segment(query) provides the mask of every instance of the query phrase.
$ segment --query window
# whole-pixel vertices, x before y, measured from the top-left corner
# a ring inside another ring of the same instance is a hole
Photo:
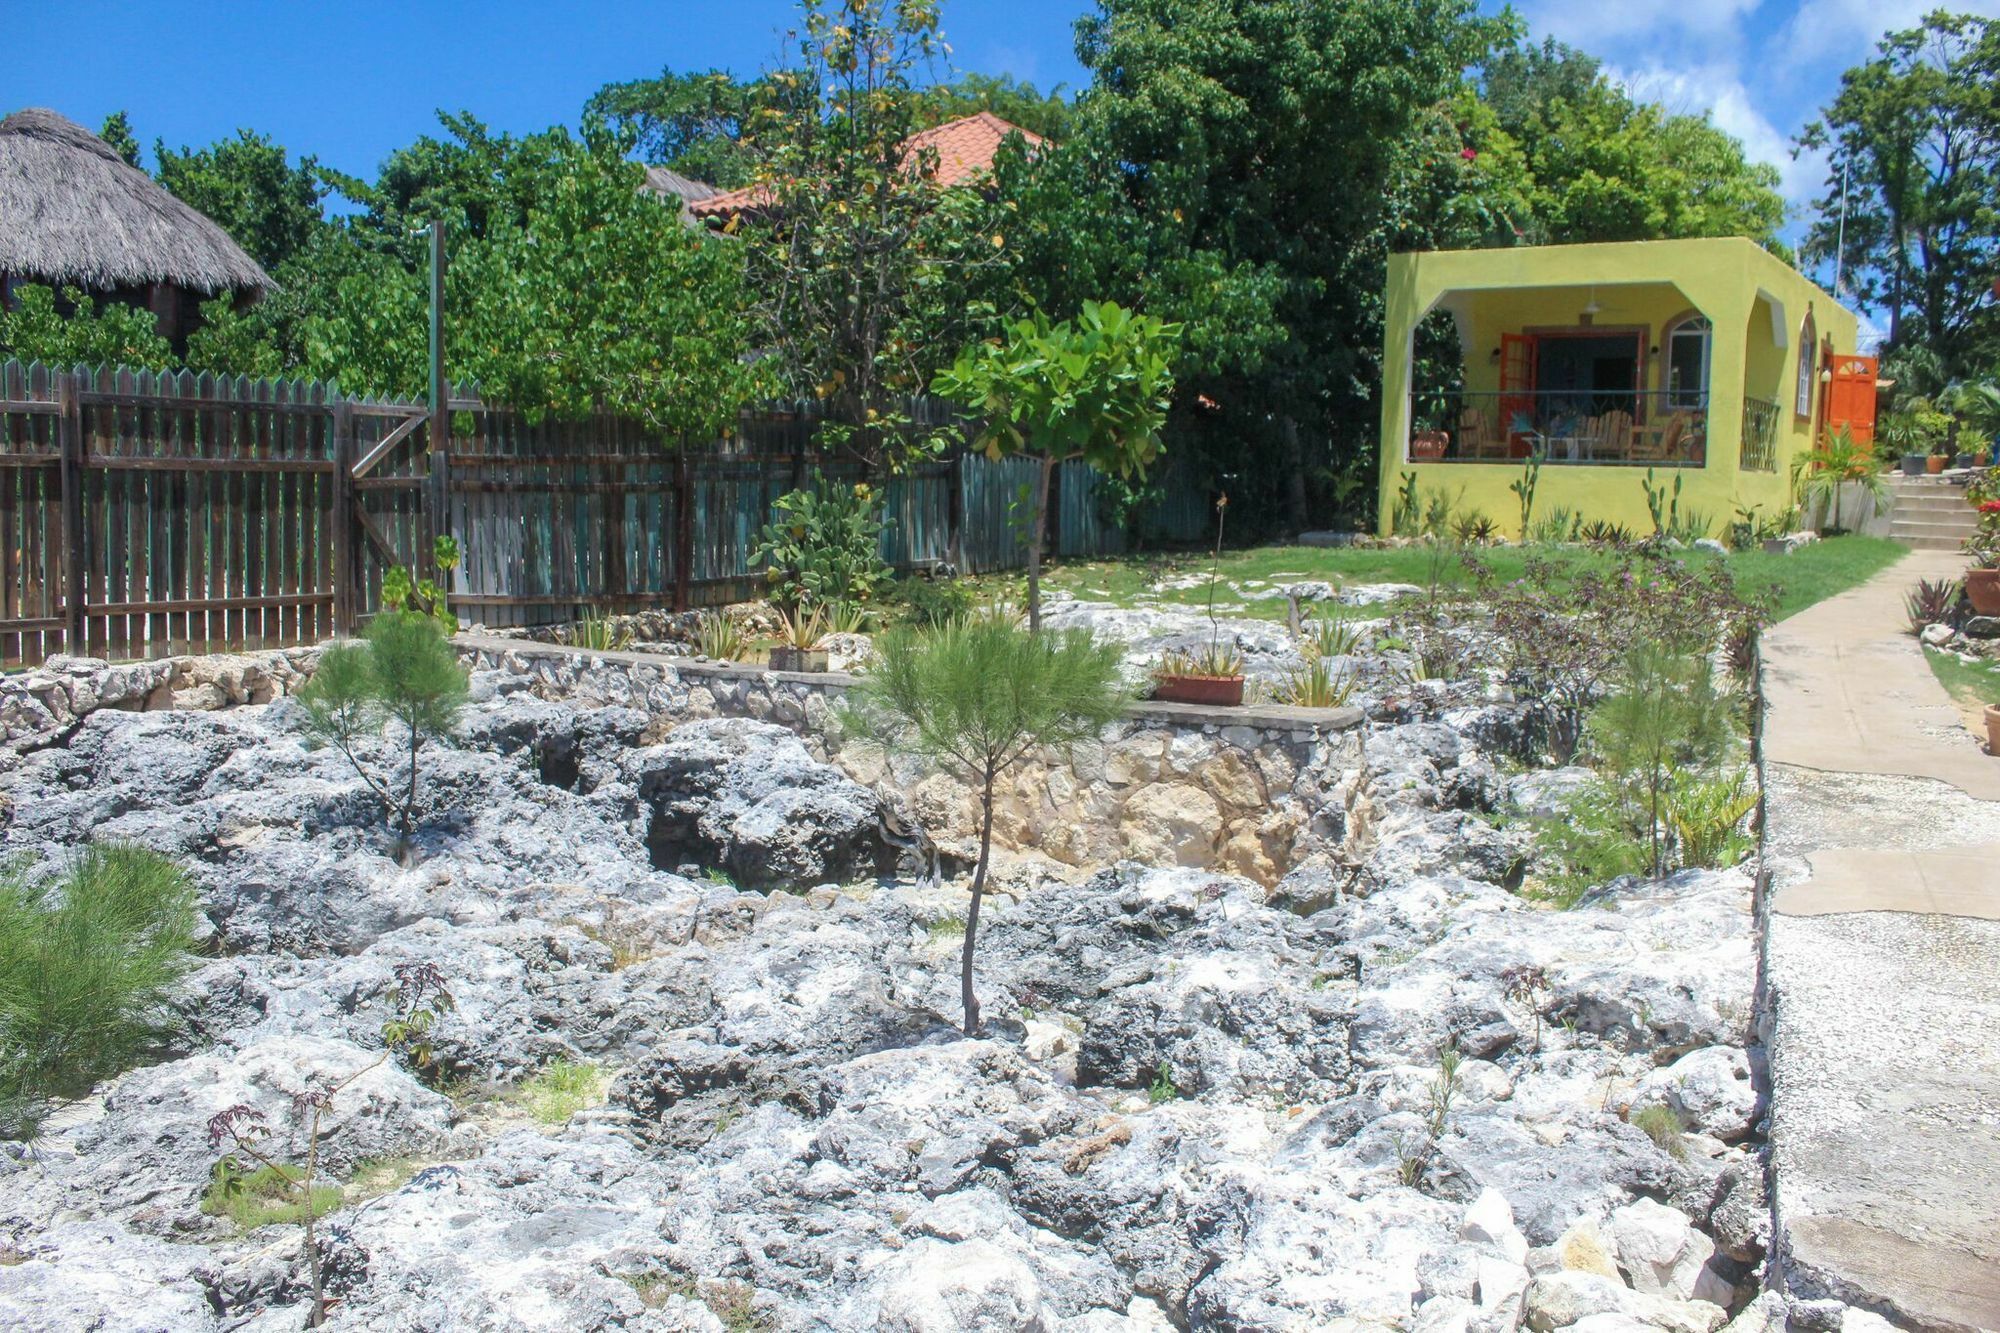
[[[1812,314],[1809,310],[1802,324],[1799,342],[1795,395],[1795,416],[1808,419],[1812,414],[1815,379],[1814,368],[1817,351],[1816,323]]]
[[[1670,408],[1705,408],[1708,389],[1711,325],[1705,317],[1694,316],[1675,326],[1669,334],[1667,349],[1667,400]]]

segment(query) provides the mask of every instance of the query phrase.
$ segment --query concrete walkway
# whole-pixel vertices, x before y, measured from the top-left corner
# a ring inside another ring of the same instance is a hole
[[[1766,639],[1768,846],[1773,891],[1766,939],[1767,1027],[1771,1065],[1775,1244],[1782,1278],[1798,1295],[1835,1297],[1869,1307],[1910,1328],[2000,1331],[2000,762],[1979,748],[1906,630],[1902,596],[1918,579],[1957,576],[1964,564],[1955,554],[1920,552],[1866,584],[1776,625]]]

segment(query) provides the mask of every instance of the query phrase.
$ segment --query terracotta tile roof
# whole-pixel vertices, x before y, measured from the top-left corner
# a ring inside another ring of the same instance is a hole
[[[926,149],[937,150],[936,179],[946,187],[957,186],[991,170],[1000,146],[1010,133],[1020,133],[1032,148],[1044,144],[1042,137],[1022,129],[991,113],[984,111],[910,135],[904,146],[906,160]],[[719,219],[768,207],[773,197],[769,187],[759,185],[689,201],[689,211],[697,217]]]

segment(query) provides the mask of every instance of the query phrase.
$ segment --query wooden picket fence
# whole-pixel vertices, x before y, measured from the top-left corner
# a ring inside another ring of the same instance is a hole
[[[450,592],[462,620],[498,626],[568,620],[583,611],[714,605],[755,595],[764,581],[750,554],[778,496],[805,485],[861,479],[855,466],[832,463],[815,447],[816,403],[746,411],[733,438],[681,449],[629,419],[536,420],[461,390],[440,414],[421,403],[345,396],[328,383],[0,362],[0,666],[35,664],[61,651],[115,659],[310,644],[349,631],[375,610],[382,573],[397,564],[425,572],[435,535],[455,535],[464,555]],[[952,564],[968,573],[1018,567],[1026,554],[1017,502],[1033,464],[990,460],[959,448],[885,484],[883,558],[903,569]],[[1104,522],[1091,469],[1069,462],[1057,479],[1055,549],[1068,556],[1122,551],[1126,534]],[[1204,488],[1178,479],[1142,525],[1151,541],[1199,541],[1209,525]],[[961,429],[945,404],[915,399],[910,409],[919,426]]]

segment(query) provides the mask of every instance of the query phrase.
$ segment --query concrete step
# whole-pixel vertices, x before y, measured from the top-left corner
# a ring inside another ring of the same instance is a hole
[[[1943,494],[1932,491],[1917,492],[1913,491],[1895,495],[1891,498],[1897,506],[1971,513],[1972,508],[1963,491],[1955,490],[1951,493]]]
[[[1957,538],[1921,537],[1910,537],[1899,533],[1891,532],[1889,538],[1918,551],[1959,551],[1962,546],[1962,540]]]
[[[1891,512],[1892,524],[1915,524],[1970,533],[1979,527],[1976,521],[1954,515],[1920,511],[1910,511],[1897,508]]]
[[[1933,522],[1897,515],[1890,525],[1891,535],[1928,536],[1943,538],[1949,537],[1961,539],[1977,531],[1976,526]]]

